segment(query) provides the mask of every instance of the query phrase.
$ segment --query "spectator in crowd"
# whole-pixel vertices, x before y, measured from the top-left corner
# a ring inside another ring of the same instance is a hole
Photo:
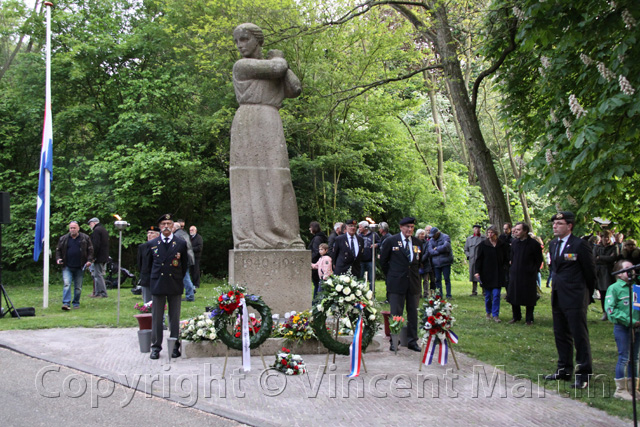
[[[615,234],[615,243],[618,248],[618,253],[621,254],[623,249],[624,239],[624,234],[621,232]]]
[[[369,223],[366,221],[362,221],[358,224],[359,228],[359,236],[363,239],[364,247],[361,262],[360,280],[364,277],[366,271],[367,277],[369,283],[370,289],[374,290],[373,277],[373,270],[375,267],[375,263],[373,257],[373,247],[377,247],[380,239],[377,233],[373,232],[369,229]]]
[[[195,301],[195,288],[190,276],[189,269],[195,264],[195,257],[191,243],[190,235],[180,227],[183,222],[184,224],[184,220],[179,220],[174,222],[172,228],[173,234],[175,238],[183,240],[187,247],[187,259],[183,261],[187,264],[187,270],[183,276],[185,295],[184,301],[189,302]]]
[[[196,231],[198,231],[196,226],[192,225],[189,230],[189,234],[194,255],[194,264],[191,271],[192,281],[196,289],[200,287],[200,279],[201,273],[200,268],[200,264],[203,248],[203,239],[201,235]]]
[[[549,249],[551,256],[552,292],[551,299],[555,341],[558,354],[557,370],[544,378],[548,380],[571,380],[571,372],[575,372],[575,380],[571,388],[586,389],[592,370],[592,361],[586,313],[595,288],[595,266],[592,253],[587,243],[572,234],[576,216],[570,211],[562,211],[552,216],[554,239],[550,242]],[[573,360],[574,346],[576,354],[576,365],[574,370]]]
[[[615,278],[610,274],[614,271],[613,266],[619,257],[618,247],[611,241],[612,234],[610,230],[606,229],[601,232],[601,236],[600,244],[593,247],[593,253],[596,269],[596,286],[600,295],[601,305],[603,314],[601,320],[606,322],[607,316],[605,309],[605,297],[608,287],[615,282]]]
[[[537,281],[541,265],[543,261],[542,247],[538,241],[530,237],[528,224],[521,222],[517,222],[512,231],[514,238],[510,247],[511,253],[510,278],[507,293],[507,300],[512,306],[512,312],[513,316],[509,323],[512,324],[522,320],[521,305],[526,307],[525,319],[526,325],[531,326],[534,321],[534,311],[538,296],[538,286]]]
[[[152,297],[150,287],[150,265],[148,261],[150,259],[151,255],[150,249],[152,244],[151,241],[159,237],[160,233],[156,227],[152,226],[147,231],[147,241],[144,243],[138,246],[137,259],[138,270],[140,271],[140,277],[139,284],[142,289],[142,297],[145,304],[152,300]]]
[[[419,267],[421,255],[420,250],[421,243],[417,238],[412,237],[415,225],[415,218],[405,217],[399,223],[401,232],[389,238],[383,247],[380,260],[382,269],[385,275],[391,316],[402,316],[406,304],[408,336],[408,349],[419,352],[417,326],[417,312],[420,292],[419,273]],[[390,351],[396,351],[393,341],[390,347]]]
[[[509,222],[505,222],[503,225],[503,233],[499,235],[499,239],[508,244],[511,244],[513,238],[512,233],[512,224]]]
[[[344,224],[341,222],[336,222],[333,227],[333,229],[328,238],[328,244],[329,250],[327,255],[332,256],[333,250],[334,241],[339,235],[344,234]]]
[[[614,325],[614,337],[618,352],[618,358],[615,369],[615,377],[616,389],[614,397],[630,401],[635,388],[632,382],[631,367],[629,363],[631,346],[630,335],[630,328],[633,327],[636,331],[640,326],[640,311],[632,310],[632,320],[630,316],[629,303],[630,287],[633,281],[628,272],[623,272],[616,276],[617,280],[607,289],[605,300],[605,308],[608,318]],[[635,377],[638,378],[638,356],[640,348],[640,339],[635,338],[632,355],[636,370]],[[618,271],[633,267],[629,261],[620,260],[615,263],[614,270]]]
[[[346,233],[339,236],[335,239],[333,248],[332,261],[334,274],[338,275],[346,273],[351,269],[351,274],[355,277],[359,276],[361,269],[360,261],[364,250],[364,243],[362,238],[356,234],[357,224],[353,218],[345,222],[346,226]]]
[[[450,278],[451,266],[453,262],[453,256],[450,239],[448,235],[443,233],[435,227],[432,227],[429,233],[428,252],[431,258],[432,264],[434,270],[436,286],[440,295],[443,296],[442,284],[443,276],[446,286],[446,299],[452,299]]]
[[[56,248],[56,260],[57,264],[62,266],[63,286],[62,310],[66,311],[70,310],[70,304],[72,304],[74,309],[79,308],[82,288],[82,281],[85,268],[90,267],[94,258],[92,240],[85,234],[80,232],[78,221],[71,221],[68,226],[69,232],[61,237]],[[70,289],[72,282],[74,286],[73,297],[73,301],[71,301],[71,291]]]
[[[390,236],[388,223],[384,222],[380,222],[379,226],[380,236],[380,251],[382,250],[381,246],[384,241]]]
[[[317,270],[321,281],[325,281],[333,274],[332,263],[331,257],[327,255],[328,251],[328,243],[321,243],[319,246],[319,252],[320,256],[317,262],[312,264],[312,269]],[[317,289],[314,290],[314,301],[318,293],[322,292],[322,288],[320,282]]]
[[[629,239],[623,243],[623,250],[621,255],[622,259],[630,261],[634,265],[640,264],[640,250],[637,246],[636,240],[633,239]]]
[[[162,348],[163,334],[163,320],[166,303],[168,307],[170,338],[179,339],[179,326],[181,306],[181,297],[184,290],[184,277],[188,274],[189,258],[187,243],[186,239],[178,238],[171,230],[180,230],[179,225],[175,229],[171,214],[164,214],[157,220],[162,235],[150,242],[150,256],[147,261],[150,274],[150,285],[152,296],[152,341],[150,359],[159,359],[159,355]],[[175,348],[171,349],[173,358],[181,357],[180,343],[176,340]]]
[[[588,237],[587,241],[591,250],[593,251],[594,250],[596,246],[601,244],[601,239],[600,235],[593,235],[589,237]]]
[[[493,319],[497,323],[501,322],[499,315],[500,308],[501,288],[505,286],[506,271],[508,270],[509,257],[508,253],[510,246],[504,241],[498,238],[498,232],[497,227],[490,225],[486,232],[487,238],[479,245],[478,250],[475,269],[475,277],[482,287],[485,300],[486,319]]]
[[[425,297],[425,295],[428,295],[429,284],[428,279],[428,274],[426,274],[422,261],[420,260],[419,276],[419,280],[421,284],[421,293],[420,297]],[[416,238],[420,241],[421,252],[421,256],[425,253],[426,249],[427,242],[426,237],[426,233],[424,229],[418,229],[415,233]]]
[[[311,251],[312,259],[311,258],[312,264],[317,263],[321,256],[319,250],[319,246],[323,243],[327,243],[327,237],[321,230],[320,225],[317,221],[312,221],[309,226],[309,230],[312,235],[312,239],[311,239],[307,249]],[[316,297],[319,287],[320,278],[317,269],[312,269],[313,297],[314,302]]]
[[[91,239],[94,250],[94,255],[95,261],[90,267],[90,271],[93,277],[94,283],[94,291],[90,297],[98,297],[107,298],[107,292],[104,276],[106,265],[109,259],[109,238],[107,230],[100,224],[99,219],[94,217],[88,221],[89,226],[92,228]]]
[[[476,223],[473,227],[473,234],[467,238],[465,244],[464,248],[464,252],[468,261],[469,265],[469,279],[472,283],[472,291],[471,296],[477,296],[477,287],[478,283],[475,278],[475,264],[477,257],[477,249],[479,245],[484,239],[481,232],[481,226]]]
[[[540,294],[542,294],[541,285],[542,278],[541,274],[541,270],[545,267],[545,261],[548,265],[548,254],[545,250],[545,246],[543,240],[538,236],[534,235],[530,232],[529,234],[531,238],[532,238],[537,241],[540,246],[542,251],[543,261],[540,266],[537,276],[537,286],[540,290]],[[549,287],[548,284],[547,287]]]
[[[432,264],[431,257],[428,251],[428,246],[431,239],[430,232],[433,227],[430,225],[426,225],[425,230],[425,242],[423,254],[422,259],[422,267],[425,274],[428,280],[428,292],[424,289],[423,295],[424,297],[431,296],[435,295],[436,290],[435,277],[434,269]]]

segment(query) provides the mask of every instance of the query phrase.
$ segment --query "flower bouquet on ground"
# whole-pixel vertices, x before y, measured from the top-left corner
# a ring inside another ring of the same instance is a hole
[[[310,321],[311,315],[308,310],[300,313],[290,312],[288,317],[285,317],[285,321],[276,325],[272,334],[273,337],[281,337],[290,342],[300,343],[316,337],[311,326]]]
[[[180,335],[181,339],[197,342],[206,340],[213,341],[217,340],[217,334],[214,322],[210,317],[209,313],[205,313],[196,317],[186,320],[180,322]]]
[[[283,347],[279,353],[276,356],[274,364],[270,366],[286,375],[301,375],[306,373],[306,367],[304,362],[301,356],[296,354],[292,354],[289,349]]]
[[[459,339],[451,329],[456,320],[452,315],[454,306],[437,295],[424,303],[421,312],[422,330],[424,330],[423,343],[425,350],[423,363],[427,365],[431,364],[436,345],[440,345],[440,349],[438,357],[438,361],[443,365],[447,363],[448,346],[448,342],[457,343]]]
[[[406,324],[406,320],[401,316],[393,316],[389,325],[392,343],[394,347],[395,354],[397,354],[397,350],[399,342],[398,336],[403,328]]]
[[[141,313],[151,313],[152,311],[152,301],[150,301],[148,302],[143,304],[137,303],[135,304],[134,309],[138,310]]]

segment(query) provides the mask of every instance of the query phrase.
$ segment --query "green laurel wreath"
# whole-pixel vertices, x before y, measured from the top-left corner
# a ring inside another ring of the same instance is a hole
[[[327,315],[325,311],[319,311],[316,306],[313,311],[313,319],[311,325],[318,340],[320,342],[330,351],[336,354],[345,355],[350,355],[350,343],[344,343],[334,339],[331,333],[326,327],[326,321]],[[363,332],[361,348],[363,353],[371,342],[377,331],[378,326],[377,321],[371,321],[363,317],[364,328]]]
[[[259,331],[250,338],[250,348],[253,349],[257,348],[267,340],[271,334],[273,321],[270,307],[262,300],[262,297],[253,295],[245,295],[245,301],[248,307],[255,309],[261,315],[261,327]],[[215,325],[218,338],[229,348],[237,350],[242,350],[242,337],[237,338],[228,332],[228,326],[235,323],[235,317],[234,313],[228,314],[221,310],[215,317]]]

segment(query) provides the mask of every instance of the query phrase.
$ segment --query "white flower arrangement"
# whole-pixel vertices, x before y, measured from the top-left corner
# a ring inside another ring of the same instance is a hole
[[[214,322],[210,317],[210,313],[205,313],[194,318],[188,319],[180,322],[180,335],[181,339],[197,342],[206,340],[211,341],[217,340],[217,335]]]

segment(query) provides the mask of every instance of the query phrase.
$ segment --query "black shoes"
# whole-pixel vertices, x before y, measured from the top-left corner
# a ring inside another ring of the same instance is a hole
[[[176,343],[176,344],[171,356],[173,358],[177,358],[181,356],[180,347],[180,343]]]
[[[415,343],[411,343],[413,344],[409,344],[408,348],[411,350],[418,352],[422,351],[421,350],[421,348]]]
[[[556,371],[555,373],[551,374],[545,376],[544,379],[548,381],[555,380],[563,380],[567,381],[571,380],[571,375],[560,371]]]
[[[390,351],[396,352],[395,351],[397,350],[396,347],[393,342],[391,342],[390,347]]]
[[[151,350],[150,359],[156,360],[160,358],[159,357],[160,350],[156,349],[153,349]]]

